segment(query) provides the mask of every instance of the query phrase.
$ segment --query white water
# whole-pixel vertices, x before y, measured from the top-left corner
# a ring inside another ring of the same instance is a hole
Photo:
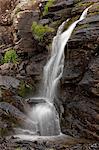
[[[49,103],[40,103],[42,104],[38,104],[35,106],[34,107],[30,114],[30,116],[33,121],[38,123],[38,131],[40,135],[45,136],[59,135],[60,133],[59,119],[58,116],[57,111],[56,111],[54,106],[52,105],[47,104]]]
[[[66,31],[62,33],[63,27],[64,29],[65,22],[63,22],[61,26],[58,28],[57,35],[54,37],[52,45],[52,51],[50,60],[48,62],[44,68],[44,74],[43,81],[44,79],[44,84],[43,89],[44,87],[43,97],[46,97],[51,102],[53,102],[54,99],[57,94],[57,85],[59,81],[60,78],[62,77],[64,65],[64,49],[73,31],[77,24],[85,18],[87,14],[87,12],[90,7],[86,8],[88,9],[85,9],[80,18],[71,25],[70,26]]]
[[[37,123],[37,126],[39,135],[44,136],[49,136],[58,135],[61,133],[60,130],[59,119],[58,114],[53,104],[54,99],[57,97],[57,86],[61,77],[62,77],[64,65],[64,50],[67,43],[73,31],[77,24],[85,18],[87,14],[87,12],[90,7],[86,8],[88,9],[85,9],[80,18],[71,25],[70,26],[66,31],[62,33],[63,30],[65,25],[68,20],[65,22],[63,22],[59,27],[56,36],[53,38],[52,47],[51,57],[48,62],[44,68],[43,83],[42,88],[42,90],[43,88],[41,97],[33,99],[43,99],[45,102],[34,105],[29,115],[31,119],[32,120]]]

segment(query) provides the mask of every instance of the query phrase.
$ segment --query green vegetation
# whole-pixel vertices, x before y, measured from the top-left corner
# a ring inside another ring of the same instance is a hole
[[[44,16],[48,14],[49,8],[50,7],[54,4],[55,0],[48,0],[48,1],[45,6],[44,9],[43,16]]]
[[[15,50],[13,49],[9,49],[11,50],[6,51],[6,53],[5,53],[3,58],[2,59],[2,63],[10,63],[8,62],[16,63],[18,60],[18,56]]]
[[[89,16],[98,15],[99,15],[99,11],[95,10],[97,11],[91,12],[90,11]]]
[[[33,87],[31,85],[27,84],[23,81],[21,81],[18,91],[18,94],[22,97],[24,97],[33,92]]]
[[[88,2],[82,3],[84,2],[80,2],[76,4],[75,7],[88,7],[92,5],[93,4],[95,3],[93,2]]]
[[[71,24],[79,18],[79,16],[77,16],[72,18],[67,22],[66,23],[64,29],[64,31],[68,29],[69,26],[70,28],[70,25],[73,25]],[[74,30],[75,30],[75,29],[74,28]],[[73,32],[74,32],[74,31],[73,30]]]
[[[42,26],[44,25],[38,24],[36,23],[38,22],[33,22],[31,29],[35,39],[40,40],[38,41],[42,41],[44,37],[45,34],[49,32],[53,32],[55,30],[53,28],[49,27],[47,26],[49,25]]]

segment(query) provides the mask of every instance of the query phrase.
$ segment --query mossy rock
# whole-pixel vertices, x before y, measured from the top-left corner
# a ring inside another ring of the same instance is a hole
[[[67,30],[70,25],[72,25],[72,23],[73,23],[80,17],[78,16],[71,18],[66,24],[64,28],[64,30]],[[75,30],[74,28],[74,30],[73,33]]]
[[[84,2],[80,2],[76,4],[75,7],[88,7],[94,4],[94,2],[90,2],[82,3]]]
[[[48,14],[49,10],[50,7],[54,5],[52,4],[54,4],[56,0],[48,0],[48,1],[45,6],[44,8],[43,15],[44,16]]]
[[[4,57],[3,56],[1,62],[2,64],[7,63],[17,63],[18,61],[18,56],[15,50],[13,49],[9,49],[9,50],[5,52]]]
[[[33,86],[29,84],[24,82],[25,81],[21,81],[18,89],[18,95],[22,97],[27,97],[27,96],[32,94],[34,90],[34,87]]]
[[[50,33],[55,32],[53,31],[55,30],[47,25],[43,26],[45,25],[39,24],[37,22],[33,22],[32,25],[31,30],[33,34],[35,39],[37,39],[37,40],[42,42],[44,38],[44,36],[48,33]]]

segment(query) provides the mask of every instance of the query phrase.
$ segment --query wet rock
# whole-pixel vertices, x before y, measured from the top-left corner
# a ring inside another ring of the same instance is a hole
[[[52,140],[50,139],[46,141],[46,140],[39,139],[32,142],[30,141],[17,141],[17,139],[9,137],[8,138],[4,138],[0,139],[0,148],[2,148],[6,150],[15,150],[15,148],[21,149],[24,150],[41,150],[46,149],[51,150],[49,149],[54,150],[76,150],[74,149],[78,150],[82,150],[82,149],[86,150],[90,149],[91,150],[95,149],[93,150],[98,150],[99,146],[98,142],[94,142],[94,140],[92,143],[90,142],[87,143],[87,142],[84,143],[85,140],[80,141],[80,139],[78,142],[78,140],[74,142],[73,141],[72,139],[64,138],[67,139],[65,140],[58,138],[60,139],[56,139],[56,141],[52,139]],[[67,140],[68,141],[67,142],[65,141]]]
[[[1,98],[2,96],[1,102],[6,102],[11,104],[17,108],[21,111],[25,113],[25,114],[29,111],[30,107],[28,103],[21,97],[20,96],[16,96],[15,93],[10,90],[6,89],[8,90],[2,90],[1,88]],[[26,108],[28,109],[25,109]]]
[[[9,114],[16,117],[20,119],[23,119],[23,121],[25,117],[22,112],[21,112],[16,108],[10,104],[6,102],[0,102],[0,108],[3,112],[4,111],[5,114],[9,115]]]
[[[92,93],[96,96],[99,96],[99,58],[97,57],[96,59],[91,61],[89,64],[89,69],[85,74],[83,78],[80,82],[79,85],[83,86],[84,87],[88,87],[88,89],[84,88],[87,90],[88,90],[88,92]]]
[[[66,57],[65,68],[67,69],[64,69],[63,78],[64,84],[65,82],[70,83],[74,83],[80,81],[82,77],[84,70],[85,65],[86,67],[86,62],[87,62],[85,53],[83,52],[85,51],[79,50],[79,51],[75,49],[73,51],[69,51],[69,50],[68,48],[66,53]]]
[[[12,124],[11,127],[12,131],[14,127],[18,127],[18,125],[22,126],[24,128],[29,129],[33,131],[36,131],[37,130],[36,123],[35,123],[31,120],[27,117],[29,116],[27,116],[18,109],[12,105],[6,102],[0,102],[0,116],[1,118],[3,114],[4,118],[3,116],[2,121],[4,120],[8,122],[8,124],[10,120]]]

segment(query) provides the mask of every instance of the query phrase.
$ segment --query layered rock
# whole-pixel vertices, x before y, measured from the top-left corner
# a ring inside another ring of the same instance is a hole
[[[98,101],[99,97],[99,86],[98,88],[99,81],[99,77],[98,73],[99,71],[98,62],[99,64],[98,58],[99,42],[98,44],[99,38],[98,40],[99,29],[98,25],[99,23],[98,8],[97,6],[99,5],[98,1],[78,1],[74,4],[74,8],[73,8],[71,13],[74,18],[75,18],[75,16],[81,13],[82,9],[83,9],[92,4],[93,4],[89,11],[87,18],[83,21],[79,23],[79,24],[76,28],[71,38],[68,43],[67,48],[64,73],[62,80],[62,92],[61,96],[63,97],[64,109],[63,120],[64,124],[63,131],[72,135],[77,136],[83,136],[88,138],[92,138],[99,139],[98,130],[99,132],[99,115],[98,113],[99,105]],[[64,121],[66,118],[66,122]]]

